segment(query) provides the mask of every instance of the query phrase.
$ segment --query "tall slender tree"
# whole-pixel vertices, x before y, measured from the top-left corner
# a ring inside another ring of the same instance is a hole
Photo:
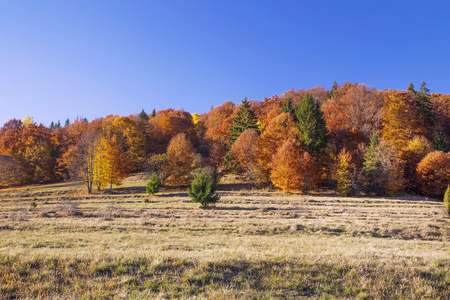
[[[250,104],[246,97],[242,102],[242,103],[238,110],[234,119],[233,120],[233,124],[230,129],[231,133],[229,148],[231,148],[232,145],[244,131],[248,129],[252,129],[258,132],[258,126],[254,111],[250,109]]]
[[[316,160],[323,156],[327,142],[327,132],[326,123],[321,108],[320,103],[313,98],[311,94],[307,93],[304,99],[300,101],[296,109],[297,129],[299,131],[301,140],[307,150]]]

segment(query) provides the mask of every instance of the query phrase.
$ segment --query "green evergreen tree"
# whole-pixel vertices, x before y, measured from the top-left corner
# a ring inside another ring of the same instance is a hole
[[[288,98],[285,98],[282,106],[282,110],[284,113],[288,113],[292,115],[294,118],[295,120],[295,111],[293,107],[292,106],[292,98],[290,97],[286,97]]]
[[[146,114],[143,108],[142,110],[139,114],[139,116],[138,114],[140,120],[143,122],[147,122],[149,119],[148,114],[147,116],[147,112]]]
[[[208,204],[215,204],[220,198],[216,191],[218,187],[218,179],[216,171],[209,175],[204,172],[199,172],[195,177],[192,183],[190,188],[188,190],[188,194],[193,202],[199,203],[201,204],[200,208],[207,208]]]
[[[157,110],[153,109],[151,116],[154,117],[156,116],[156,111]]]
[[[426,87],[426,83],[424,82],[422,82],[420,90],[422,93],[429,95],[430,90],[427,88]]]
[[[415,94],[414,86],[415,85],[411,82],[408,87],[407,91],[411,94]]]
[[[301,136],[301,140],[309,154],[319,160],[324,154],[327,143],[327,130],[325,121],[321,107],[319,102],[314,100],[311,94],[307,93],[304,99],[298,103],[296,110],[297,128]]]
[[[382,192],[383,188],[378,185],[377,175],[378,175],[380,167],[378,160],[376,156],[376,148],[378,144],[379,139],[377,134],[374,134],[371,139],[369,147],[364,156],[363,169],[366,177],[365,188],[366,193],[384,194]]]
[[[450,216],[450,185],[449,185],[446,190],[444,197],[444,199],[443,199],[448,213]]]
[[[69,126],[70,125],[70,121],[68,117],[65,122],[65,127]]]
[[[448,142],[444,134],[440,129],[435,136],[434,145],[435,150],[442,151],[446,153],[449,151],[449,147]]]
[[[332,87],[330,91],[327,91],[326,95],[326,99],[329,99],[333,97],[337,94],[337,91],[339,87],[337,83],[335,82],[337,81],[334,81]]]
[[[243,132],[248,129],[253,129],[258,132],[258,127],[256,118],[254,112],[250,108],[249,102],[246,97],[243,101],[237,112],[236,116],[233,120],[233,124],[230,129],[231,131],[231,135],[230,142],[228,146],[231,148],[232,144],[236,141]]]
[[[159,192],[159,189],[161,185],[161,183],[156,173],[152,173],[152,177],[151,175],[150,181],[147,182],[146,190],[147,194],[149,194],[153,195]]]
[[[424,81],[421,86],[421,91],[420,93],[416,93],[415,98],[415,102],[419,109],[419,114],[422,119],[427,126],[429,130],[430,135],[431,134],[435,119],[433,111],[433,105],[431,101],[431,98],[429,94],[429,90],[430,89],[426,88],[426,85]]]

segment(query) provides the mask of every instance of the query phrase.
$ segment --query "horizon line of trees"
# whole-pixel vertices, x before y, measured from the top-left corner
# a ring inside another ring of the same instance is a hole
[[[450,182],[450,157],[449,151],[450,129],[450,95],[429,92],[424,82],[417,91],[412,83],[405,91],[372,89],[363,84],[347,82],[339,85],[335,82],[329,91],[317,86],[306,90],[294,90],[260,101],[244,99],[239,105],[228,101],[206,113],[198,114],[170,108],[149,114],[144,111],[130,116],[108,116],[90,121],[79,117],[71,123],[68,119],[62,127],[59,121],[47,127],[36,124],[30,116],[22,120],[13,119],[4,124],[0,131],[0,187],[23,184],[52,182],[71,179],[84,180],[89,192],[120,184],[131,172],[154,171],[166,186],[184,186],[190,183],[195,170],[208,167],[220,170],[219,174],[232,173],[240,175],[256,186],[272,185],[285,191],[300,190],[304,192],[321,187],[334,188],[346,196],[361,193],[380,195],[392,195],[403,191],[441,198]]]

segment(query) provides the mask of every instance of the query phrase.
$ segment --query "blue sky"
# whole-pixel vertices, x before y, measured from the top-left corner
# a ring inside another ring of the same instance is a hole
[[[0,125],[13,118],[22,118],[27,114],[46,125],[53,121],[84,116],[90,120],[112,114],[127,115],[145,110],[172,108],[201,113],[228,100],[238,103],[245,97],[258,100],[293,89],[307,88],[319,85],[329,88],[335,79],[338,83],[347,81],[365,83],[378,89],[405,89],[411,81],[418,86],[424,80],[432,92],[450,93],[450,3],[446,1],[270,1],[263,0],[233,1],[169,1],[108,0],[96,1],[22,1],[0,0]]]

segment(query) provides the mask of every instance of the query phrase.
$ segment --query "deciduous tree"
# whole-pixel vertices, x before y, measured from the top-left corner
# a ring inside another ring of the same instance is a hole
[[[417,176],[419,180],[421,192],[427,195],[434,197],[442,197],[444,194],[447,187],[450,183],[450,154],[439,151],[433,151],[423,158],[421,162],[417,165]]]
[[[191,181],[191,172],[199,167],[200,163],[198,160],[198,156],[189,140],[187,139],[186,134],[182,133],[176,136],[171,140],[169,145],[167,149],[167,158],[166,173],[168,174],[168,178],[166,179],[165,184],[171,186],[179,186],[189,184]]]

